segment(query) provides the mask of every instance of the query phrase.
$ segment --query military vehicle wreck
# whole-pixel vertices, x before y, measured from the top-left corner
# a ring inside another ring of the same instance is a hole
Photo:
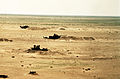
[[[27,53],[38,51],[48,51],[48,49],[46,48],[42,48],[41,50],[40,45],[34,45],[34,47],[32,47],[32,48],[27,50]]]
[[[30,71],[29,74],[33,75],[37,75],[39,74],[35,71]]]
[[[9,77],[7,76],[9,75],[0,75],[0,78],[4,78],[4,79]]]
[[[26,29],[30,27],[26,25],[24,26],[20,26],[20,28],[25,29]]]
[[[56,34],[52,35],[54,36],[44,37],[42,38],[49,39],[58,39],[62,36]]]

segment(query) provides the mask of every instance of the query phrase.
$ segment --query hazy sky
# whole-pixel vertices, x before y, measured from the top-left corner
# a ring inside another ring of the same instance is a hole
[[[46,15],[89,15],[96,16],[98,15],[103,16],[120,16],[120,0],[0,0],[0,13],[5,13],[9,14],[7,13],[18,14],[29,14]]]

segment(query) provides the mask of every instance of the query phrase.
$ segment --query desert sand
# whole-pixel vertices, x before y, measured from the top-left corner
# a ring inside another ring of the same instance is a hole
[[[120,18],[118,17],[95,17],[65,16],[42,16],[22,15],[0,15],[0,75],[8,75],[8,79],[120,79]],[[37,51],[29,53],[25,51],[29,49],[34,46],[32,45],[40,45],[41,48],[46,48],[49,50],[47,51]],[[62,36],[62,38],[58,39],[45,39],[42,37],[46,36],[50,36],[54,34],[57,34]],[[26,29],[24,29],[20,28],[21,25],[27,25],[30,27]],[[36,74],[29,74],[30,71],[36,71]],[[95,38],[93,39],[89,39],[89,37]]]

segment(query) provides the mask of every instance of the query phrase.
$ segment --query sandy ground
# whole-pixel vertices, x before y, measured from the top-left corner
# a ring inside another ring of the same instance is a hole
[[[120,25],[113,25],[108,22],[119,21],[119,18],[102,18],[90,17],[92,18],[84,17],[52,17],[46,16],[42,17],[36,16],[28,16],[6,15],[1,15],[0,18],[0,39],[7,38],[5,39],[12,40],[12,42],[8,41],[0,41],[0,75],[8,75],[8,79],[120,79]],[[27,53],[26,50],[32,47],[34,46],[32,45],[40,45],[42,49],[43,48],[48,48],[49,51],[47,52],[42,53],[38,52],[32,53]],[[44,39],[43,36],[47,36],[52,35],[55,33],[63,36],[67,38],[56,39],[58,40],[47,39]],[[21,25],[27,25],[31,26],[27,29],[21,29],[19,26]],[[83,38],[86,37],[92,37],[96,40],[83,39],[79,39],[79,38]],[[31,71],[36,71],[38,75],[32,75],[28,73]],[[84,23],[80,21],[82,20],[86,21],[88,21],[88,23]],[[93,20],[100,20],[95,23],[94,24]],[[105,20],[103,24],[101,21],[102,20]],[[72,35],[72,38],[67,37]],[[89,23],[89,21],[92,21],[93,23]]]

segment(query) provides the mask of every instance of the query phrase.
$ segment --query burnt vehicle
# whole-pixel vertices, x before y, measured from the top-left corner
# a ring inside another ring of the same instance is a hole
[[[35,46],[27,50],[27,53],[38,51],[48,51],[48,49],[46,48],[42,48],[41,50],[40,45],[33,45]]]
[[[29,28],[29,26],[25,25],[24,26],[20,26],[20,28],[25,29]]]
[[[61,36],[57,34],[52,35],[54,36],[44,37],[42,38],[51,39],[59,39]]]

